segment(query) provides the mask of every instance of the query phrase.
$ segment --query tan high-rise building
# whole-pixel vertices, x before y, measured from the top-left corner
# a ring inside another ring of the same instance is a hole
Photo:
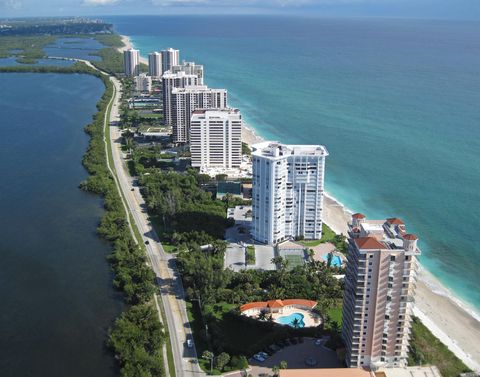
[[[417,257],[420,253],[417,243],[417,236],[407,233],[403,222],[397,218],[391,218],[384,220],[367,220],[364,215],[357,213],[352,216],[352,222],[349,227],[349,247],[347,269],[346,268],[342,334],[346,347],[346,364],[350,367],[368,367],[374,369],[380,367],[402,367],[407,365],[408,350],[411,321],[411,309],[416,285]]]
[[[173,139],[175,143],[185,143],[189,141],[191,115],[195,109],[223,109],[227,108],[227,89],[213,89],[203,85],[197,85],[195,86],[188,86],[184,88],[173,88],[171,91],[171,108],[172,120],[171,124],[173,129]]]

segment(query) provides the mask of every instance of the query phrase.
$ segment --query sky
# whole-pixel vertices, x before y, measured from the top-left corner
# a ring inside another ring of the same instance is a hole
[[[480,20],[480,0],[0,0],[0,18],[15,17],[48,16],[92,16],[115,15],[172,14],[287,14],[312,15],[342,17],[379,17],[464,19]]]

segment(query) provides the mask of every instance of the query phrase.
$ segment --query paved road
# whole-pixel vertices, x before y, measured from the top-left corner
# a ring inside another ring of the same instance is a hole
[[[198,365],[195,348],[187,348],[186,343],[187,338],[193,340],[186,310],[183,287],[176,269],[175,258],[165,252],[154,229],[148,217],[145,203],[133,179],[128,173],[121,149],[121,137],[120,130],[116,125],[119,120],[119,109],[121,94],[121,84],[116,78],[110,77],[115,87],[115,92],[110,119],[110,134],[114,166],[124,198],[144,242],[148,241],[146,248],[151,265],[156,275],[166,316],[166,320],[170,335],[177,377],[189,377],[205,375]]]

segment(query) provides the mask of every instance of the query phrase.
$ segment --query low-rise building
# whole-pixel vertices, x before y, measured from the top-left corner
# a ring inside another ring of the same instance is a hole
[[[146,92],[150,93],[152,89],[152,77],[144,73],[142,73],[134,78],[135,87],[135,91],[140,92]]]

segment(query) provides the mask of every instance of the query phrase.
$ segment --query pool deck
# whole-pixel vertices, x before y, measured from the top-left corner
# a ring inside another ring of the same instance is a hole
[[[293,308],[285,308],[282,313],[272,313],[272,316],[275,322],[277,322],[278,317],[282,317],[291,315],[295,313],[299,313],[303,315],[304,316],[303,320],[305,324],[305,327],[314,327],[319,325],[323,322],[320,316],[316,314],[311,311],[303,310],[305,309]]]

